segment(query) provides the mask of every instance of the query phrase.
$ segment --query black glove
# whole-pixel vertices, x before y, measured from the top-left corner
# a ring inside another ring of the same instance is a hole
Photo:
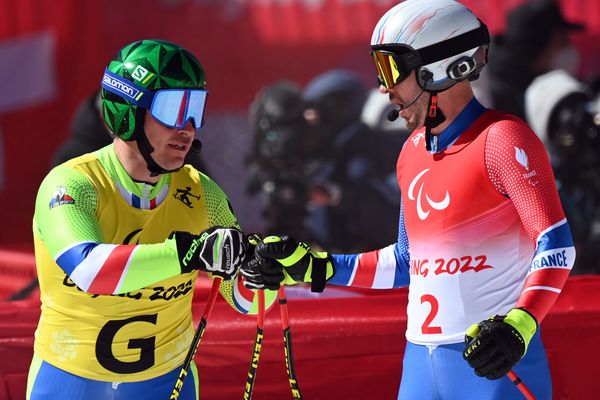
[[[239,230],[234,228],[212,227],[196,235],[187,232],[177,231],[173,232],[170,237],[175,240],[182,273],[190,272],[193,270],[201,270],[221,277],[225,280],[232,279],[237,273],[246,256],[247,243],[243,233]]]
[[[255,253],[256,246],[260,243],[261,237],[257,234],[250,234],[248,237],[249,248],[247,252],[248,256],[240,268],[240,272],[244,278],[244,285],[250,289],[263,289],[276,290],[280,287],[280,283],[283,279],[283,273],[280,266],[275,260],[265,259]]]
[[[311,283],[311,291],[316,292],[323,292],[326,281],[332,277],[334,273],[333,263],[329,255],[325,252],[317,252],[311,251],[309,246],[303,242],[299,242],[287,236],[269,236],[261,241],[256,248],[256,256],[261,281],[249,279],[247,286],[251,288],[253,283],[258,285],[262,284],[266,288],[274,290],[279,288],[280,283],[291,285],[301,282]]]
[[[537,329],[537,322],[529,313],[521,309],[512,309],[505,315],[497,315],[472,326],[467,330],[465,338],[466,348],[463,353],[463,357],[475,371],[476,375],[492,380],[500,378],[507,374],[523,356],[526,352],[529,341]]]
[[[281,264],[274,260],[262,258],[256,254],[249,262],[242,265],[240,272],[244,278],[244,286],[250,289],[261,289],[278,290],[284,278]]]

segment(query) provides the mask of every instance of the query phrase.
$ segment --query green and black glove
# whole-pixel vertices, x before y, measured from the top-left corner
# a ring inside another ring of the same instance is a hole
[[[334,275],[334,267],[330,256],[325,252],[319,252],[311,251],[310,246],[287,236],[268,236],[258,243],[255,250],[257,266],[252,273],[246,273],[243,269],[242,273],[246,279],[245,285],[250,288],[277,290],[281,284],[292,285],[300,282],[311,283],[311,291],[316,292],[323,292],[326,282]]]
[[[465,338],[466,348],[463,353],[463,357],[475,371],[476,375],[492,380],[504,377],[526,353],[529,342],[537,330],[537,323],[534,317],[522,309],[516,308],[511,310],[505,315],[497,315],[481,322],[470,326],[467,330]]]
[[[196,235],[187,232],[177,231],[173,232],[170,237],[175,240],[182,273],[190,272],[193,270],[201,270],[222,277],[225,281],[235,277],[240,267],[246,258],[248,244],[244,235],[240,230],[234,228],[212,227]]]

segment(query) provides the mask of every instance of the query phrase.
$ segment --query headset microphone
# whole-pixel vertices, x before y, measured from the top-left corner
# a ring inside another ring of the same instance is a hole
[[[424,89],[421,89],[421,90],[417,96],[411,101],[406,105],[400,106],[400,108],[398,109],[394,109],[389,111],[387,115],[387,119],[392,122],[398,119],[400,111],[409,107],[418,100],[418,99],[422,94],[424,91]]]
[[[191,151],[195,153],[200,153],[202,147],[202,143],[198,139],[194,139],[191,145]]]

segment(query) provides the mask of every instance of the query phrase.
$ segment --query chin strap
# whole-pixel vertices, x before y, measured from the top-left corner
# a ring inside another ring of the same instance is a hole
[[[150,171],[150,176],[154,177],[159,175],[178,171],[183,167],[180,167],[175,169],[169,170],[163,168],[152,158],[151,154],[154,150],[148,139],[143,127],[143,125],[136,122],[134,130],[135,129],[133,137],[142,156],[146,162],[148,170]],[[202,147],[202,143],[198,139],[194,139],[190,151],[196,153],[200,153]],[[146,110],[139,106],[135,117],[137,121],[144,121],[145,114]]]
[[[150,172],[150,176],[155,176],[166,173],[175,172],[181,169],[182,167],[170,170],[167,170],[163,168],[152,158],[151,154],[154,150],[154,149],[149,142],[144,131],[138,134],[136,142],[140,152],[147,164],[147,167]],[[196,153],[201,153],[202,144],[199,139],[194,139],[190,151]]]
[[[137,107],[135,118],[134,132],[130,140],[136,142],[139,151],[146,162],[148,170],[149,170],[152,177],[162,174],[172,172],[177,170],[170,171],[164,169],[150,156],[154,149],[149,142],[144,130],[144,122],[146,110],[141,107]]]
[[[430,95],[428,103],[428,110],[427,115],[425,121],[425,142],[427,151],[431,151],[431,130],[436,127],[443,123],[446,119],[441,109],[438,108],[437,101],[437,96],[438,92],[430,92]]]
[[[167,170],[163,168],[152,158],[151,154],[154,150],[154,149],[149,142],[147,137],[143,129],[137,136],[136,140],[137,146],[140,152],[147,164],[147,167],[150,172],[150,176],[152,177],[167,173],[174,172],[178,171],[181,167],[171,170]]]

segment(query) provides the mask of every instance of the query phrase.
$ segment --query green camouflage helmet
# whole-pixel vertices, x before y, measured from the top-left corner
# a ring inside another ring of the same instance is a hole
[[[204,72],[199,60],[189,52],[176,44],[160,40],[141,40],[129,44],[119,51],[114,59],[109,62],[107,69],[111,72],[144,88],[153,90],[173,88],[200,88],[205,89],[206,85]],[[136,140],[136,132],[143,128],[144,109],[136,105],[119,95],[110,92],[102,88],[102,110],[104,119],[108,127],[115,135],[124,140]]]

